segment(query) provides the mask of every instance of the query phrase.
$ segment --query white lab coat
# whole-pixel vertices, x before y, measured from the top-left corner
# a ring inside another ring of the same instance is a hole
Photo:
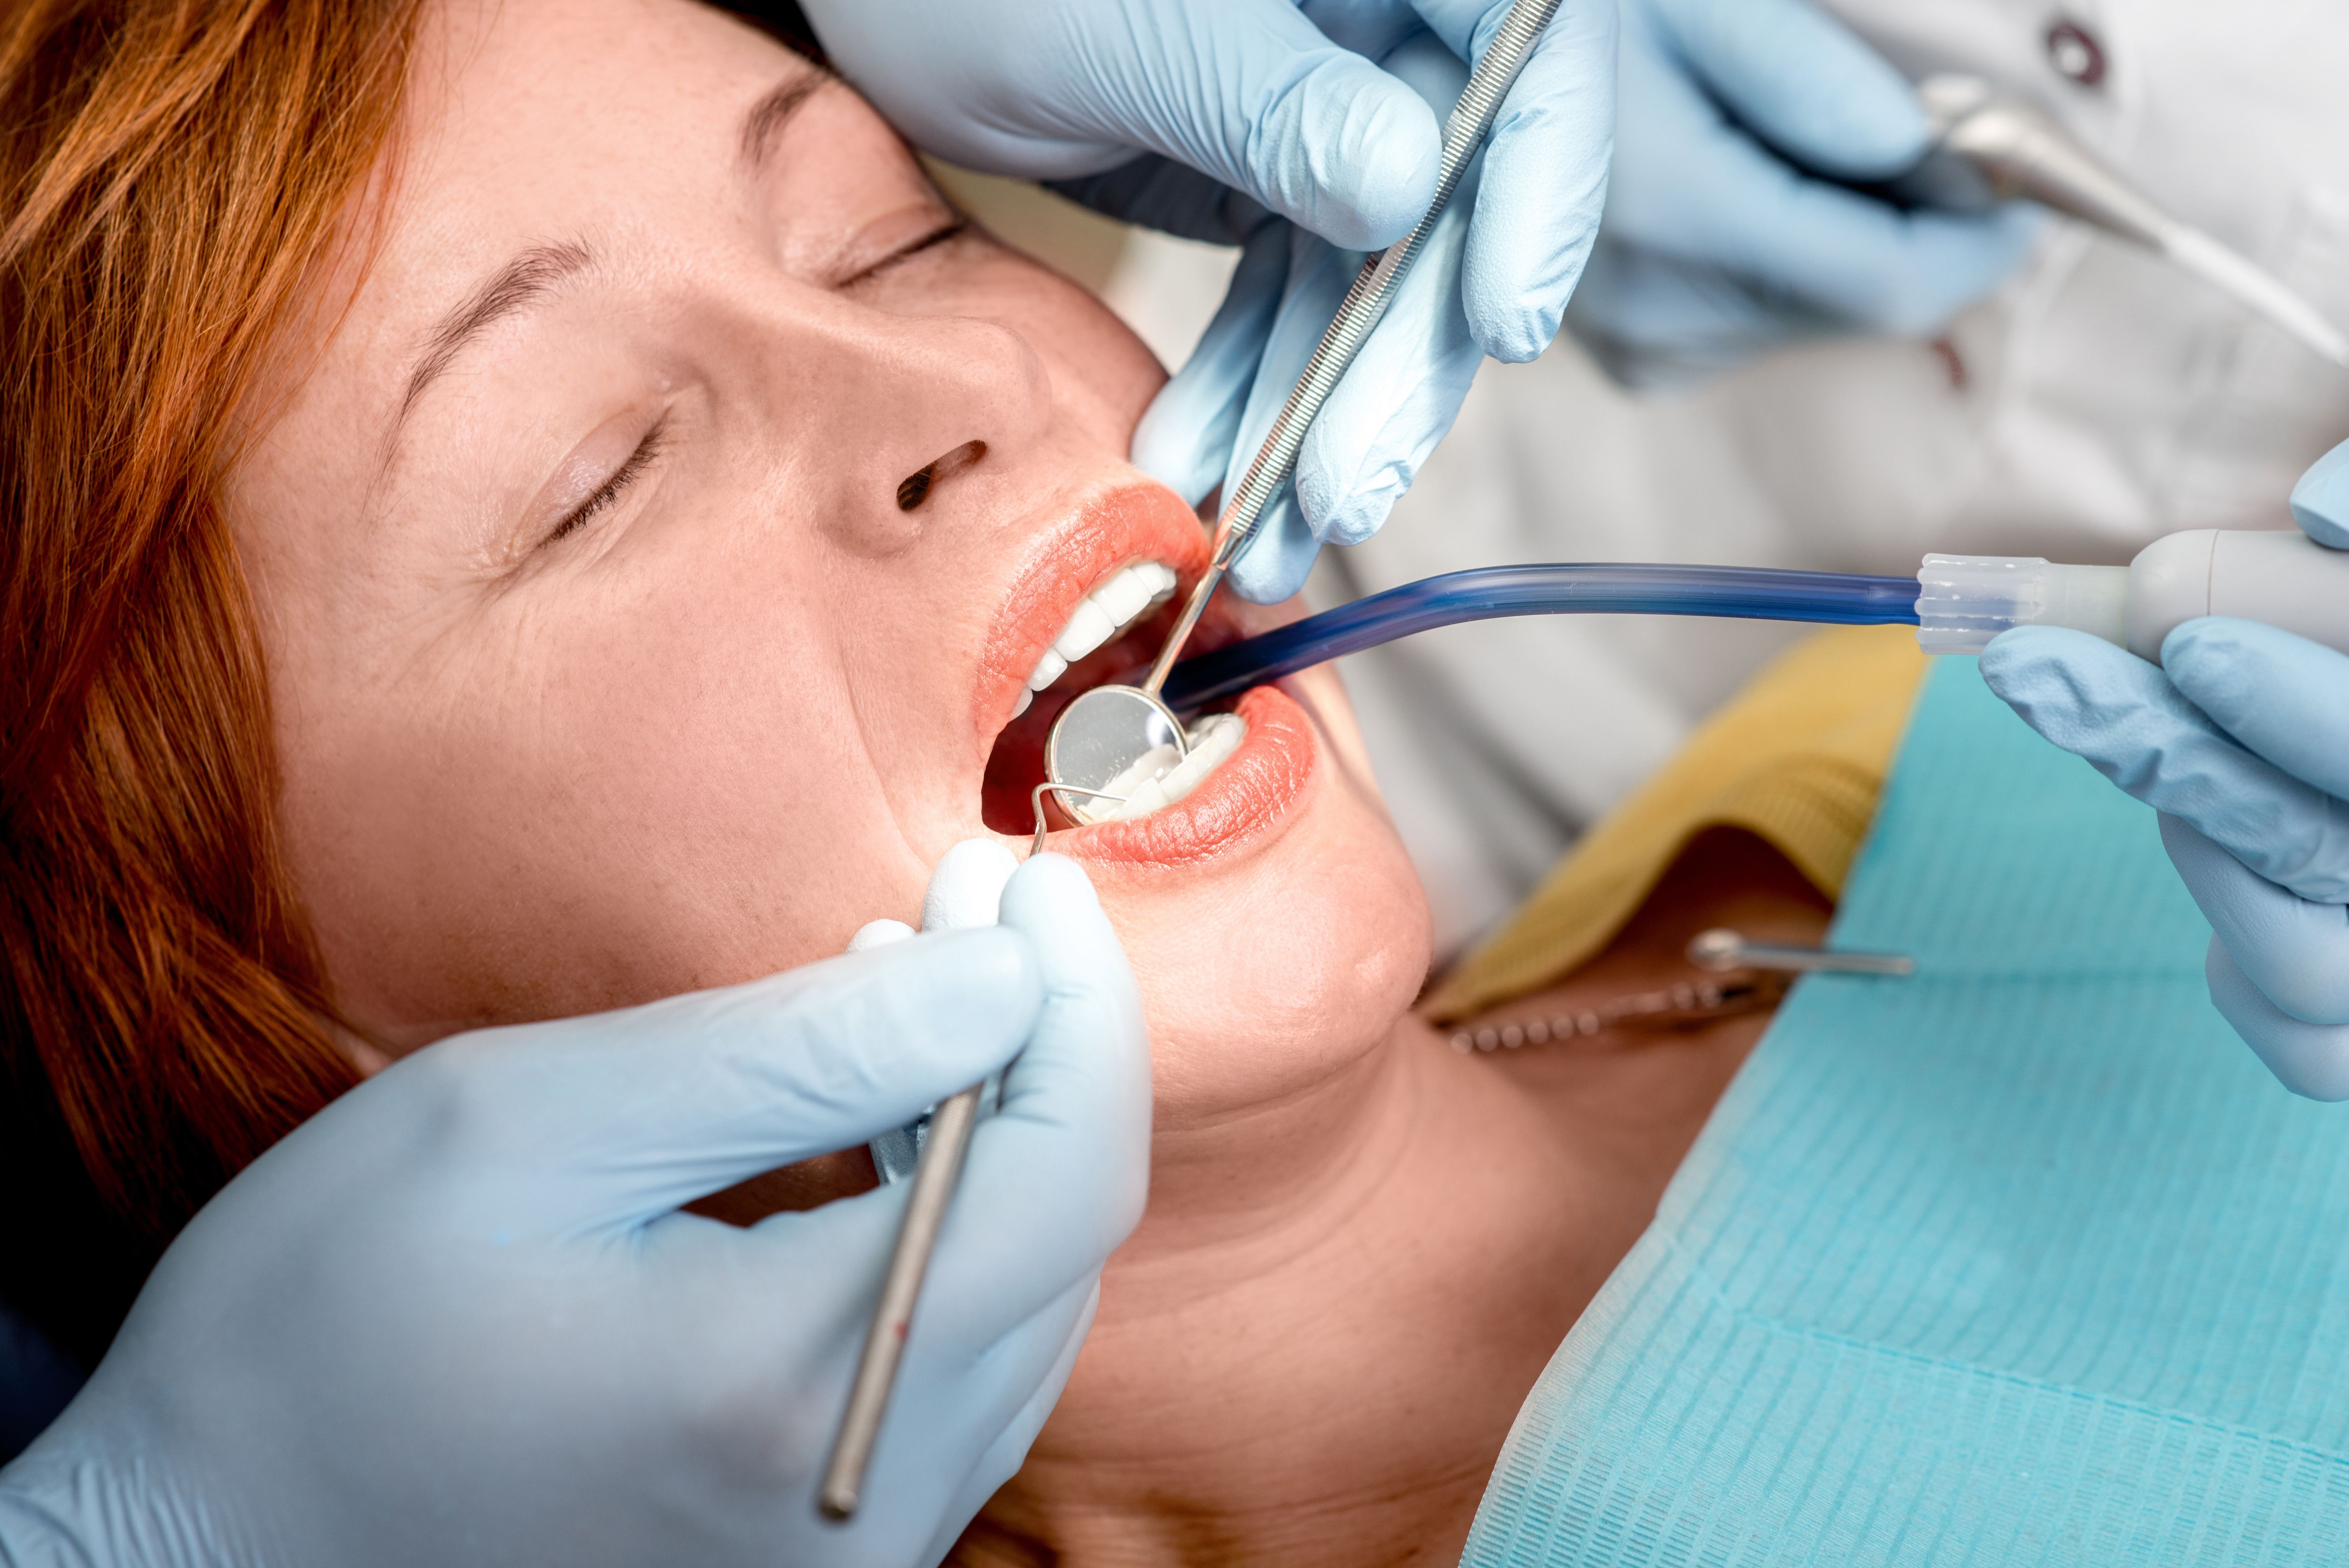
[[[1325,603],[1464,566],[1534,560],[1669,560],[1911,574],[1928,549],[2119,563],[2158,535],[2199,526],[2288,527],[2285,496],[2305,465],[2349,433],[2349,376],[2153,257],[2071,226],[2054,225],[2000,296],[1955,322],[1942,345],[1853,338],[1794,348],[1669,398],[1638,399],[1609,384],[1568,339],[1527,367],[1486,366],[1454,430],[1376,540],[1326,555],[1312,592]],[[1911,75],[1965,69],[2032,97],[2166,206],[2271,269],[2338,322],[2349,321],[2349,6],[2339,0],[2076,0],[2068,18],[2016,0],[1831,0],[1833,8]],[[1801,628],[1671,618],[1548,617],[1436,632],[1352,659],[1347,671],[1392,810],[1428,883],[1444,947],[1455,947],[1511,909],[1580,831],[1674,751],[1693,725]],[[2067,19],[2099,44],[2106,71],[2094,87],[2065,76],[2047,30]]]

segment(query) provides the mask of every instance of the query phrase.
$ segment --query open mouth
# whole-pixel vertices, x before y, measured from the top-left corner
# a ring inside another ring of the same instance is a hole
[[[1035,790],[1046,782],[1045,742],[1057,719],[1077,695],[1102,684],[1137,682],[1162,648],[1206,559],[1206,537],[1187,506],[1157,486],[1137,486],[1101,499],[1027,574],[1000,617],[979,693],[981,740],[996,714],[982,784],[981,819],[994,832],[1026,838],[1037,828]],[[1304,711],[1275,688],[1258,688],[1186,717],[1185,755],[1165,747],[1112,785],[1123,799],[1086,802],[1087,809],[1047,794],[1044,823],[1052,831],[1078,828],[1061,847],[1091,859],[1174,861],[1212,852],[1282,814],[1304,785],[1317,751]],[[1185,652],[1206,652],[1259,629],[1268,612],[1218,594],[1193,633]]]
[[[982,800],[983,820],[989,828],[1009,835],[1033,831],[1033,791],[1045,781],[1045,739],[1063,709],[1079,694],[1098,685],[1137,681],[1162,648],[1178,612],[1178,572],[1169,562],[1143,559],[1120,565],[1089,590],[1030,674],[1009,722],[998,736],[987,765]],[[1239,749],[1247,730],[1228,701],[1220,711],[1190,717],[1187,754],[1177,760],[1171,746],[1142,760],[1109,789],[1124,799],[1075,802],[1047,795],[1047,823],[1058,827],[1143,816],[1185,799]],[[1202,622],[1192,641],[1202,651],[1229,639],[1230,632]]]

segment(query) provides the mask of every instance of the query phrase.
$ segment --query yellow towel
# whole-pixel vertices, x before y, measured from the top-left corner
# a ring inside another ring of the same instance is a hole
[[[1553,983],[1600,951],[1640,906],[1690,839],[1709,826],[1744,827],[1770,842],[1826,896],[1836,897],[1867,829],[1926,665],[1909,628],[1841,627],[1809,637],[1776,659],[1698,731],[1676,756],[1585,837],[1500,931],[1464,959],[1430,994],[1422,1011],[1446,1023]]]

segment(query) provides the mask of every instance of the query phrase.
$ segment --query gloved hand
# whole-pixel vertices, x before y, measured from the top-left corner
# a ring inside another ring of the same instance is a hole
[[[90,1385],[0,1480],[0,1561],[14,1564],[890,1564],[936,1563],[988,1493],[1016,1469],[1067,1376],[1092,1314],[1102,1262],[1138,1219],[1146,1179],[1150,1109],[1146,1045],[1130,970],[1082,873],[1058,856],[1026,864],[1002,894],[1000,928],[928,936],[747,984],[592,1018],[483,1032],[446,1041],[398,1063],[300,1127],[228,1185],[169,1250]],[[1026,1046],[1005,1077],[1001,1112],[980,1126],[932,1269],[859,1518],[844,1528],[820,1521],[813,1497],[907,1189],[899,1185],[737,1230],[678,1206],[779,1165],[854,1144],[998,1068]]]
[[[1402,237],[1427,208],[1441,154],[1436,103],[1445,109],[1507,8],[1506,0],[802,0],[810,20],[833,61],[919,145],[969,167],[1038,179],[1117,218],[1246,248],[1230,293],[1202,346],[1155,404],[1134,438],[1134,462],[1196,503],[1247,463],[1367,251]],[[1230,580],[1249,599],[1278,600],[1300,584],[1319,537],[1350,542],[1373,533],[1452,421],[1482,355],[1525,361],[1548,346],[1587,255],[1605,192],[1616,18],[1604,0],[1567,0],[1506,99],[1483,161],[1481,191],[1471,183],[1319,418],[1299,457],[1295,492],[1276,503]]]
[[[2214,931],[2205,964],[2213,1003],[2288,1088],[2314,1099],[2349,1099],[2349,656],[2259,623],[2227,617],[2187,620],[2164,639],[2159,668],[2090,635],[2051,628],[2015,628],[1993,640],[1980,661],[1987,683],[2051,742],[2084,756],[2131,794],[2158,809],[2164,845]],[[2305,474],[2292,494],[2292,512],[2312,538],[2334,548],[2349,547],[2349,443],[2343,444]]]
[[[1900,208],[1834,182],[1881,182],[1912,166],[1929,147],[1930,128],[1909,83],[1865,44],[1806,0],[1624,0],[1616,156],[1599,242],[1567,323],[1619,381],[1653,389],[1720,369],[1788,340],[1835,331],[1926,336],[1997,285],[2022,258],[2039,220],[2028,206],[1973,216]]]

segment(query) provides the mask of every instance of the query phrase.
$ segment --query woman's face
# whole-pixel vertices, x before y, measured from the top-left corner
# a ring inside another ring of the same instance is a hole
[[[744,979],[835,953],[866,919],[915,917],[929,866],[949,845],[991,828],[1022,848],[1040,722],[1070,691],[1147,656],[1164,615],[1074,669],[1014,725],[1021,689],[1088,590],[1136,560],[1196,573],[1206,542],[1188,508],[1125,463],[1129,433],[1163,374],[1143,348],[1089,295],[958,224],[899,141],[855,95],[736,21],[678,0],[453,0],[428,13],[383,228],[357,292],[321,307],[333,330],[229,481],[229,501],[264,628],[285,777],[286,840],[340,1005],[383,1045],[399,1051],[473,1023],[583,1012]],[[1087,865],[1136,963],[1152,1012],[1163,1115],[1210,1115],[1279,1094],[1380,1036],[1421,981],[1427,947],[1421,894],[1377,802],[1334,679],[1317,674],[1245,699],[1248,742],[1185,802],[1142,821],[1059,833],[1054,846]]]

